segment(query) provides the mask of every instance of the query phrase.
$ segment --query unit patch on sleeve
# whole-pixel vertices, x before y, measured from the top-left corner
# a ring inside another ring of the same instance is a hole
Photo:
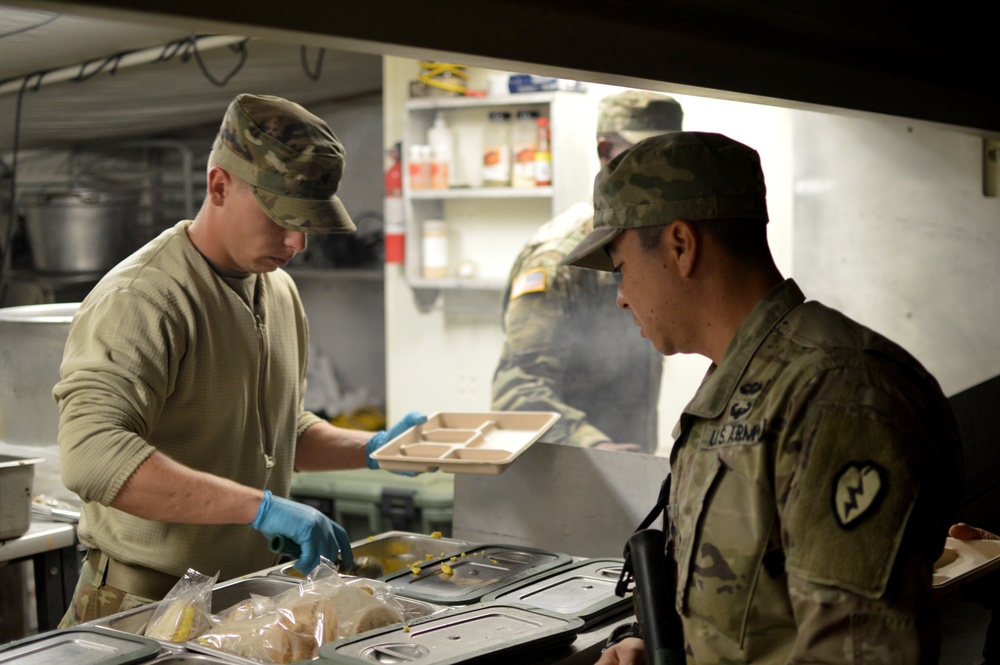
[[[835,516],[840,527],[847,530],[852,529],[877,510],[878,506],[888,487],[888,479],[885,470],[879,465],[871,461],[847,463],[834,478],[832,490],[832,500]]]
[[[528,293],[545,291],[546,287],[546,277],[544,268],[536,268],[523,273],[517,276],[513,281],[511,285],[510,298],[511,301],[522,295]]]

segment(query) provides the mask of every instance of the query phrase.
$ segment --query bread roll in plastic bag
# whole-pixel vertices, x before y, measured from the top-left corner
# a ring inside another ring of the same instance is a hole
[[[192,569],[188,570],[158,605],[145,630],[145,636],[155,639],[172,642],[184,642],[198,636],[210,628],[212,590],[219,574],[209,577]]]

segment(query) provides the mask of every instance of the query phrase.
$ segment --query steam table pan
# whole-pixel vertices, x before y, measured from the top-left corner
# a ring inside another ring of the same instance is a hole
[[[320,648],[316,665],[366,665],[390,663],[409,663],[413,665],[446,665],[494,662],[510,663],[523,662],[520,658],[535,654],[542,650],[571,644],[583,624],[581,620],[509,603],[488,603],[455,610],[409,623],[406,627],[399,626],[382,629],[325,645]]]
[[[397,572],[408,569],[413,565],[452,556],[474,547],[475,543],[459,540],[403,531],[389,531],[351,543],[356,565],[355,568],[345,572],[360,577],[383,580]],[[294,569],[294,563],[289,563],[268,575],[302,579],[301,573]]]
[[[91,626],[80,626],[72,628],[53,631],[16,641],[0,648],[0,665],[128,665],[149,661],[160,653],[161,647],[159,642],[143,637],[114,632]]]
[[[615,596],[615,588],[623,568],[623,559],[608,558],[604,559],[588,559],[554,571],[550,574],[526,579],[485,595],[483,601],[511,602],[552,612],[563,616],[580,618],[585,621],[584,630],[607,619],[632,611],[632,593],[626,593],[624,597]]]
[[[426,423],[412,427],[372,454],[382,468],[393,471],[427,472],[437,468],[444,472],[487,475],[498,475],[533,443],[538,440],[559,419],[560,414],[553,412],[508,412],[454,413],[442,412],[430,416]]]
[[[573,560],[569,555],[544,551],[531,548],[502,545],[482,545],[448,557],[415,566],[387,577],[384,581],[392,587],[398,595],[441,605],[471,604],[481,601],[486,594],[497,591],[517,582],[570,564]]]

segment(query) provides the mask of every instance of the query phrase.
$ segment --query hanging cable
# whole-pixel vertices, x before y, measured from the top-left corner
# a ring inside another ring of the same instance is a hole
[[[109,75],[113,76],[117,71],[117,67],[123,55],[121,53],[105,58],[97,68],[91,72],[85,74],[86,67],[96,61],[92,61],[81,64],[79,74],[70,80],[74,82],[83,82],[95,76],[105,69],[108,65],[112,65]]]
[[[315,71],[311,71],[306,57],[307,53],[307,47],[303,45],[300,48],[300,59],[306,75],[310,80],[315,81],[319,79],[322,67],[323,60],[326,48],[320,47],[316,60]]]
[[[193,35],[189,40],[191,50],[192,50],[198,65],[204,76],[212,83],[218,87],[224,87],[229,81],[234,76],[242,69],[246,62],[249,50],[245,47],[250,38],[248,38],[242,41],[229,47],[232,51],[240,53],[240,60],[229,73],[221,81],[215,78],[207,69],[201,57],[197,44],[197,37]]]

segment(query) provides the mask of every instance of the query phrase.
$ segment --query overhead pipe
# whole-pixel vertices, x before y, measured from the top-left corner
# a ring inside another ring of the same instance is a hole
[[[85,77],[89,75],[84,70],[88,65],[115,60],[113,71],[138,65],[148,64],[167,59],[166,51],[170,44],[126,52],[92,60],[81,64],[68,66],[42,72],[36,72],[0,83],[0,95],[19,92],[25,84],[29,89],[36,89],[41,86]],[[245,36],[218,35],[214,36],[191,37],[199,51],[204,51],[237,44],[248,40]],[[179,39],[176,43],[180,49],[184,42]]]

